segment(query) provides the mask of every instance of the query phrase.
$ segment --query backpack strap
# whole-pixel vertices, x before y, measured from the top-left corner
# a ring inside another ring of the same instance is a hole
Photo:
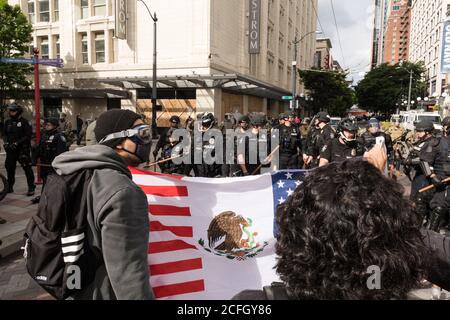
[[[267,300],[288,300],[290,299],[288,293],[284,284],[282,283],[275,282],[269,286],[265,286],[263,289]]]

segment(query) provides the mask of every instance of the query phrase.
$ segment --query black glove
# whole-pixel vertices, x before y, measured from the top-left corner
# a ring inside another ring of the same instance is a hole
[[[15,142],[9,145],[9,146],[11,150],[16,150],[18,148],[18,144]]]
[[[158,154],[159,153],[155,150],[156,151],[152,151],[154,152],[152,153],[155,159],[156,159],[156,158]]]
[[[434,176],[430,178],[432,183],[435,187],[437,189],[441,189],[445,187],[445,184],[436,176]]]

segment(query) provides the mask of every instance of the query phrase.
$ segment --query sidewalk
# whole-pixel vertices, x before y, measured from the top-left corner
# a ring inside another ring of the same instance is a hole
[[[36,204],[32,205],[31,201],[34,197],[28,197],[25,195],[27,191],[27,187],[24,177],[19,176],[14,187],[15,193],[6,195],[8,196],[0,202],[0,217],[6,220],[8,223],[0,225],[0,259],[4,258],[13,253],[18,251],[22,245],[24,231],[27,224],[32,215],[36,212],[38,205]],[[37,186],[35,196],[40,195],[41,191],[41,186]]]

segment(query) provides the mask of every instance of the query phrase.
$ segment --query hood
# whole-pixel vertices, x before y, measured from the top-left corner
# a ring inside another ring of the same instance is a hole
[[[52,165],[59,175],[68,175],[83,169],[111,169],[119,171],[125,174],[131,178],[131,174],[122,158],[112,149],[109,147],[101,145],[94,145],[80,148],[70,152],[66,152],[55,158]]]

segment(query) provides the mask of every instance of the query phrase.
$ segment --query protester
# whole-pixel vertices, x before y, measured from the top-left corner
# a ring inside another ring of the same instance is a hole
[[[74,134],[72,130],[73,127],[71,122],[67,119],[67,115],[64,113],[60,113],[59,126],[59,131],[65,135],[67,147],[70,148],[74,140]]]
[[[426,274],[428,252],[420,234],[421,219],[413,210],[410,204],[403,196],[403,187],[392,180],[384,177],[382,173],[368,162],[359,160],[348,160],[341,163],[334,163],[318,169],[304,180],[302,185],[285,204],[278,208],[277,217],[280,233],[276,247],[278,258],[276,270],[284,284],[275,285],[262,291],[243,291],[233,299],[254,300],[267,300],[266,292],[281,292],[281,296],[287,299],[346,299],[353,300],[406,299],[410,291],[418,286],[420,281]],[[371,288],[368,284],[372,274],[369,270],[381,270],[381,287]]]
[[[149,276],[147,258],[149,232],[148,205],[146,195],[133,181],[128,166],[136,166],[149,160],[151,144],[151,130],[149,126],[145,125],[139,115],[129,110],[114,109],[104,113],[98,118],[95,130],[95,134],[99,144],[78,149],[74,151],[65,153],[56,158],[53,165],[58,175],[68,175],[86,170],[93,170],[92,177],[85,191],[89,202],[87,215],[89,234],[88,240],[90,247],[101,255],[104,263],[97,269],[93,283],[80,294],[71,298],[80,299],[152,299],[152,294],[149,284]]]

